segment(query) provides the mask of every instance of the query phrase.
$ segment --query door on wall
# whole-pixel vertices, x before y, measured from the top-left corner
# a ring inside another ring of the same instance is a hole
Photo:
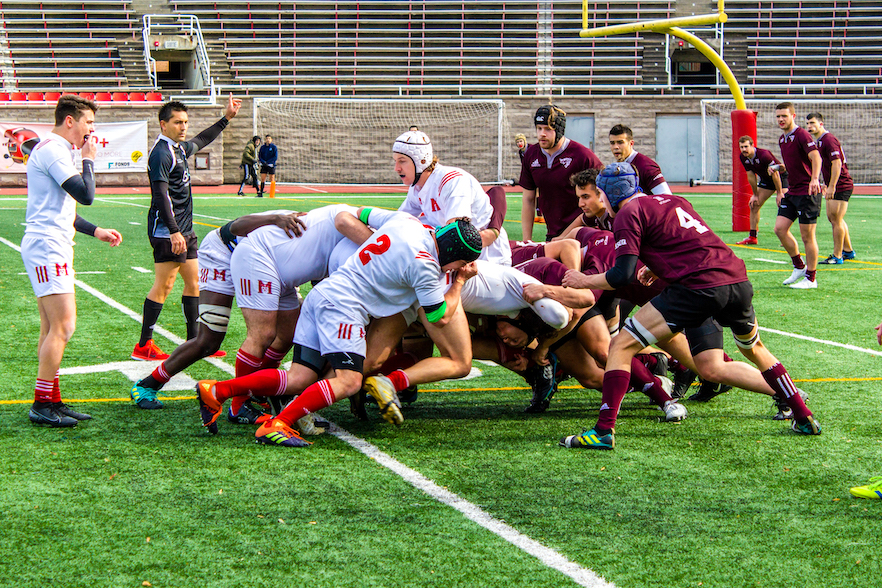
[[[594,116],[567,116],[565,134],[566,137],[594,150]]]
[[[706,164],[707,168],[704,174],[702,168],[702,145],[703,139],[701,115],[657,115],[656,120],[656,159],[668,183],[688,183],[692,180],[716,181],[719,174],[717,159],[712,156]],[[708,144],[718,144],[719,129],[716,120],[707,119],[708,126],[705,131],[709,139],[716,138]]]

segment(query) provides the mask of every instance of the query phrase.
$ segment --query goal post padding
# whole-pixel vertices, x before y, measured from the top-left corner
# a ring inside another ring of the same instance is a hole
[[[333,184],[400,184],[400,178],[394,173],[391,148],[395,139],[414,125],[429,136],[441,164],[463,168],[484,183],[502,182],[516,172],[516,156],[503,101],[497,100],[357,99],[255,98],[254,131],[258,136],[272,135],[279,151],[276,180],[282,183]]]
[[[756,145],[757,125],[756,111],[748,110],[733,110],[731,114],[732,134],[733,139],[732,146],[732,166],[733,171],[732,192],[732,231],[750,231],[750,218],[749,201],[752,195],[752,188],[749,183],[747,174],[740,162],[740,151],[738,140],[743,136],[750,136]]]

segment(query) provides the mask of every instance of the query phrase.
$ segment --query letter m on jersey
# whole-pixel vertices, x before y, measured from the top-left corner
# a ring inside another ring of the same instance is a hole
[[[258,293],[263,293],[272,294],[272,282],[265,282],[261,280],[258,280]]]

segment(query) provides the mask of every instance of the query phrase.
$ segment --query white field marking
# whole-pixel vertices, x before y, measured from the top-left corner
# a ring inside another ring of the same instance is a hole
[[[762,258],[753,258],[757,261],[758,261],[777,264],[786,264],[790,262],[785,261],[768,259]]]
[[[130,226],[131,225],[140,226],[141,224],[142,223],[131,221],[129,221]]]
[[[129,361],[112,362],[103,364],[62,368],[58,371],[60,375],[83,374],[117,371],[121,373],[133,382],[137,382],[150,375],[157,365],[162,362],[156,361],[147,361],[127,360]],[[197,382],[192,378],[184,373],[180,373],[173,376],[170,381],[163,386],[161,394],[168,397],[167,391],[182,391],[186,390],[192,392],[195,388]]]
[[[588,588],[615,588],[614,584],[608,582],[591,570],[581,567],[554,550],[528,537],[502,521],[491,516],[476,505],[441,487],[418,472],[404,465],[368,442],[355,436],[331,423],[330,433],[398,475],[417,489],[422,491],[437,501],[458,511],[470,520],[500,537],[530,555],[536,558],[546,566],[556,570],[569,577],[579,585]]]
[[[495,362],[488,360],[484,360],[476,359],[475,362],[483,364],[488,366],[495,367],[499,365]]]
[[[308,186],[301,186],[301,188],[314,191],[315,192],[326,194],[328,193],[328,191],[322,190]]]
[[[142,273],[153,273],[149,270],[145,268],[137,266],[132,266],[131,269],[137,272]]]
[[[874,350],[828,340],[819,339],[812,337],[759,326],[759,330],[793,338],[842,348],[860,352],[877,356],[882,356],[882,351]]]
[[[141,208],[150,208],[150,206],[142,204],[127,202],[122,202],[121,199],[96,198],[95,201],[101,201],[107,203],[111,203],[120,202],[131,206],[135,206]],[[194,212],[193,217],[197,217],[204,218],[221,221],[229,222],[230,219],[212,216],[210,215],[198,214]],[[137,224],[136,222],[131,224]]]
[[[461,378],[455,379],[443,380],[443,382],[452,382],[465,381],[477,378],[482,377],[482,373],[481,370],[473,366],[472,366],[469,374]]]
[[[608,582],[594,572],[578,565],[557,552],[522,534],[512,527],[486,513],[477,506],[442,488],[421,474],[399,462],[366,441],[355,436],[332,423],[330,433],[403,478],[410,484],[442,503],[457,510],[469,519],[517,547],[526,553],[540,560],[543,564],[564,574],[585,588],[615,588],[614,584]],[[75,280],[75,284],[90,294],[138,322],[142,322],[142,318],[139,314],[79,280]],[[160,327],[156,327],[155,332],[177,344],[184,343],[183,339]],[[233,367],[215,358],[205,359],[227,373],[234,375],[235,371]],[[0,241],[20,251],[19,247],[0,237]],[[152,366],[155,362],[141,362]]]
[[[112,307],[120,311],[140,324],[142,323],[142,315],[132,310],[81,281],[75,279],[74,283],[81,288]],[[216,367],[229,374],[234,375],[235,371],[234,367],[216,358],[207,357],[203,359]],[[159,334],[177,345],[184,343],[184,339],[161,327],[156,326],[154,332]]]

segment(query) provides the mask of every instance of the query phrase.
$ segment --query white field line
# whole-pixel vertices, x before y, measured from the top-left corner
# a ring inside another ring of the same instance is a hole
[[[609,583],[592,571],[572,562],[559,553],[524,535],[508,525],[485,512],[477,506],[442,488],[424,476],[402,464],[372,444],[332,424],[331,433],[348,444],[393,472],[415,487],[442,503],[455,509],[471,520],[539,560],[545,565],[560,572],[574,580],[577,584],[586,588],[615,588],[614,584]],[[77,286],[139,323],[143,322],[141,315],[80,280],[74,280]],[[184,342],[183,339],[160,327],[156,327],[155,331],[178,345]],[[233,376],[235,370],[232,366],[213,358],[206,358],[210,363]],[[21,248],[0,236],[0,241],[18,251]]]

